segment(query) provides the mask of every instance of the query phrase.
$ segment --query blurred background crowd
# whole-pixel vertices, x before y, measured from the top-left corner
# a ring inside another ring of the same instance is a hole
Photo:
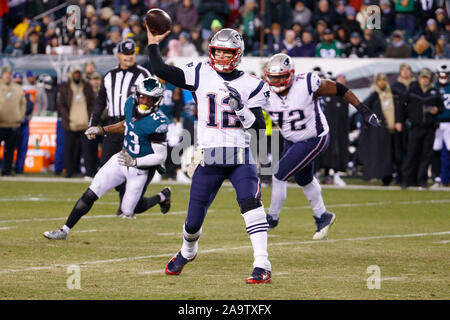
[[[195,57],[208,55],[208,43],[214,33],[225,27],[235,28],[244,36],[246,56],[269,56],[283,51],[293,57],[348,58],[398,58],[399,69],[394,73],[375,72],[370,84],[370,94],[364,101],[382,121],[383,128],[366,128],[362,126],[358,114],[340,97],[321,98],[321,105],[330,125],[330,144],[327,151],[316,164],[317,173],[325,184],[347,185],[342,176],[357,176],[367,180],[375,180],[384,186],[396,184],[405,188],[412,186],[423,188],[448,186],[450,182],[450,91],[448,61],[450,50],[447,40],[450,35],[450,1],[383,0],[379,1],[355,0],[343,1],[245,0],[100,0],[0,0],[1,52],[5,56],[51,55],[55,56],[78,55],[116,55],[121,66],[120,44],[130,39],[134,42],[132,57],[146,54],[145,12],[155,7],[165,10],[172,18],[172,32],[160,46],[165,57]],[[88,141],[83,134],[88,125],[105,73],[99,71],[94,61],[89,59],[82,65],[72,65],[62,79],[44,73],[36,74],[32,69],[20,73],[6,65],[2,66],[0,86],[0,140],[3,144],[2,175],[23,174],[26,155],[30,153],[30,119],[45,112],[57,114],[56,131],[56,150],[51,168],[54,173],[68,177],[83,176],[89,181],[98,170],[102,139]],[[194,144],[196,109],[191,92],[165,84],[163,108],[173,123],[168,137],[169,153],[180,143],[183,127],[191,134],[190,145]],[[423,68],[414,72],[410,64],[401,61],[406,58],[443,59],[438,68]],[[168,156],[166,177],[182,183],[191,183],[183,171],[183,165],[174,164]],[[72,3],[80,8],[79,26],[68,28],[66,10]],[[317,67],[313,70],[323,77],[347,84],[346,75]],[[279,133],[266,116],[268,145],[271,150],[271,136]],[[367,9],[375,4],[380,20],[373,19]],[[261,182],[271,184],[270,176],[261,176]],[[368,28],[369,23],[380,24],[380,29]],[[108,124],[107,111],[101,120]],[[186,152],[184,162],[188,163],[191,157]],[[155,181],[162,178],[156,174]],[[280,138],[280,153],[283,142]]]
[[[37,54],[59,55],[64,54],[113,54],[118,41],[131,37],[137,44],[137,54],[143,53],[146,49],[146,37],[144,17],[148,9],[158,7],[168,12],[173,21],[172,32],[162,45],[162,53],[171,57],[207,55],[207,44],[214,32],[225,27],[234,28],[243,34],[246,48],[245,55],[266,56],[281,52],[286,53],[293,57],[335,57],[450,58],[450,46],[447,39],[450,35],[449,2],[444,0],[321,0],[317,1],[279,0],[70,0],[1,0],[0,18],[1,53],[15,56]],[[66,7],[71,4],[79,6],[80,19],[74,29],[66,28]]]

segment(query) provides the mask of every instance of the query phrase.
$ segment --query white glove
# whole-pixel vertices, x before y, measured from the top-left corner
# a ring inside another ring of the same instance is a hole
[[[90,127],[86,130],[84,134],[87,136],[87,139],[92,140],[96,138],[96,136],[101,136],[105,135],[105,131],[104,131],[103,127],[99,126],[93,126],[95,127]]]
[[[167,136],[168,144],[170,147],[174,147],[179,144],[180,140],[181,135],[182,137],[183,128],[181,122],[176,122],[178,123],[173,123],[169,124]]]
[[[136,159],[131,157],[126,150],[122,150],[119,154],[118,157],[118,161],[119,165],[123,166],[132,167],[136,167]]]

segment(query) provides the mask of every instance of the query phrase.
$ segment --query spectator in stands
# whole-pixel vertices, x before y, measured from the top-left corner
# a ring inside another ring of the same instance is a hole
[[[145,15],[148,10],[147,6],[141,1],[139,0],[129,0],[128,10],[132,13],[130,14],[138,15],[136,16],[141,17]]]
[[[385,43],[382,37],[381,35],[380,37],[380,32],[376,32],[374,33],[372,29],[365,29],[364,32],[364,39],[363,41],[366,45],[368,49],[368,57],[371,58],[378,57],[385,52]]]
[[[275,23],[278,23],[281,27],[283,31],[291,28],[293,21],[292,9],[290,5],[287,1],[283,0],[265,0],[265,13],[263,18],[264,26],[270,26]],[[271,31],[266,27],[265,33],[267,34]]]
[[[355,19],[360,25],[360,29],[363,30],[367,28],[367,25],[366,25],[369,14],[368,8],[370,4],[370,0],[365,0],[361,5],[359,12],[357,12]]]
[[[314,57],[315,55],[315,50],[316,46],[313,41],[313,37],[310,31],[304,31],[302,34],[302,44],[299,50],[299,56],[306,57]]]
[[[274,23],[271,27],[271,32],[267,37],[267,47],[268,55],[271,55],[282,52],[285,48],[283,42],[284,38],[282,35],[281,27],[278,23]]]
[[[404,31],[407,36],[413,35],[416,26],[414,13],[415,7],[415,0],[396,0],[394,5],[396,29]]]
[[[351,6],[347,6],[346,9],[346,15],[347,19],[341,24],[342,27],[346,29],[348,35],[353,34],[351,33],[355,32],[361,33],[361,28],[359,23],[355,20],[356,16],[356,12],[354,8]]]
[[[86,35],[86,39],[95,39],[97,40],[99,44],[97,48],[101,51],[103,51],[103,44],[105,41],[105,35],[103,31],[102,33],[102,28],[100,22],[94,22],[89,25]]]
[[[172,21],[176,21],[176,9],[178,4],[178,0],[159,0],[159,5],[158,7],[168,13],[172,20]]]
[[[438,30],[436,21],[433,19],[428,19],[426,25],[424,34],[425,34],[427,40],[433,45],[435,45],[438,37],[439,37],[439,30]]]
[[[7,45],[4,51],[5,54],[8,54],[12,56],[13,57],[22,56],[23,54],[23,43],[17,36],[13,35],[10,40],[10,44]]]
[[[337,23],[337,19],[336,15],[335,10],[332,6],[331,8],[328,0],[319,0],[316,8],[313,13],[312,19],[312,23],[315,24],[320,20],[321,20],[325,21],[328,27],[331,28]]]
[[[317,43],[321,41],[324,33],[327,28],[327,25],[325,21],[321,20],[319,20],[316,25],[316,27],[314,31],[314,42]]]
[[[420,30],[418,31],[423,32],[424,27],[427,23],[429,19],[431,19],[435,17],[435,12],[438,7],[437,5],[437,1],[442,2],[444,1],[436,0],[427,0],[425,1],[417,1],[417,4],[414,11],[415,12],[416,22],[417,23]]]
[[[181,55],[181,45],[180,40],[176,39],[170,39],[168,45],[168,50],[167,57],[169,58],[176,57],[180,57]]]
[[[112,27],[111,27],[110,31],[107,35],[107,37],[104,44],[103,45],[103,54],[109,54],[111,55],[116,53],[117,44],[121,41],[120,27],[114,26]]]
[[[194,5],[191,0],[182,0],[181,4],[177,6],[176,15],[176,20],[181,26],[184,31],[189,31],[193,29],[197,26],[198,22],[198,14],[197,9]]]
[[[239,26],[240,22],[240,0],[227,0],[227,2],[230,8],[230,13],[225,22],[225,27],[228,28],[235,28]]]
[[[72,177],[78,170],[77,165],[80,158],[80,153],[83,157],[86,170],[86,176],[93,177],[97,170],[97,165],[96,152],[92,152],[89,142],[83,132],[88,128],[89,121],[89,117],[93,110],[95,102],[95,95],[91,85],[82,78],[82,70],[80,66],[72,65],[70,68],[70,73],[68,81],[63,83],[58,90],[57,104],[59,114],[60,114],[65,137],[64,148],[64,166],[66,170],[66,177]]]
[[[136,45],[136,54],[143,54],[144,51],[146,47],[147,41],[147,34],[145,29],[142,25],[140,18],[134,15],[130,17],[129,24],[131,28],[131,33],[129,37],[133,39],[135,41]]]
[[[437,116],[445,110],[441,96],[435,87],[434,89],[431,79],[432,75],[431,69],[426,68],[422,68],[419,74],[418,86],[411,86],[406,94],[402,98],[400,103],[403,107],[403,120],[409,124],[407,127],[408,133],[408,138],[407,153],[402,166],[403,178],[401,185],[403,189],[413,185],[417,185],[422,188],[427,188],[428,174],[428,169],[432,156],[432,148],[434,140],[435,131],[438,123]]]
[[[204,55],[203,44],[204,40],[201,38],[201,34],[200,30],[196,28],[190,32],[191,41],[194,45],[195,46],[198,53],[202,56]]]
[[[217,19],[223,26],[230,13],[230,8],[226,0],[204,0],[199,3],[198,8],[198,12],[201,22],[202,36],[203,40],[211,38],[213,34],[211,30],[211,25],[213,21]]]
[[[96,66],[95,62],[91,59],[89,59],[85,61],[83,66],[84,72],[84,78],[87,80],[89,80],[96,71]]]
[[[179,37],[181,48],[180,47],[181,56],[186,57],[197,57],[200,55],[199,54],[195,46],[190,41],[190,37],[188,33],[186,32],[182,32]]]
[[[241,6],[240,13],[242,21],[243,32],[242,33],[246,50],[245,54],[251,53],[254,48],[254,43],[258,43],[257,36],[257,29],[255,25],[257,18],[259,21],[259,14],[256,7],[255,0],[246,0],[244,6]]]
[[[336,19],[336,24],[339,25],[343,23],[346,19],[346,1],[342,0],[338,0],[340,1],[337,1],[337,5],[335,9]]]
[[[100,89],[102,81],[102,77],[100,73],[96,71],[95,71],[87,78],[89,83],[91,86],[95,95],[97,95],[97,94]]]
[[[291,29],[285,31],[285,38],[283,41],[284,49],[281,51],[292,57],[297,57],[301,56],[301,54],[300,47],[296,40],[296,36],[295,32]]]
[[[442,32],[445,28],[445,23],[449,20],[447,17],[443,8],[438,8],[435,12],[435,18],[437,25],[439,31]]]
[[[294,8],[293,15],[293,23],[297,23],[304,27],[308,26],[310,24],[312,17],[312,13],[310,9],[306,7],[305,6],[303,1],[297,1]]]
[[[50,55],[58,55],[62,54],[62,49],[59,44],[59,39],[57,35],[55,35],[50,38],[49,42],[46,47],[45,54]]]
[[[324,33],[323,36],[323,40],[317,45],[316,50],[316,57],[327,58],[331,58],[340,57],[342,52],[341,43],[337,41],[334,39],[334,35],[331,31],[331,30],[327,28]]]
[[[361,36],[358,32],[353,32],[350,37],[350,42],[346,44],[345,45],[343,49],[342,56],[342,57],[357,58],[367,58],[368,56],[368,48],[365,42],[362,42]]]
[[[435,48],[435,57],[441,59],[450,59],[450,45],[448,42],[447,36],[443,35],[440,35],[437,41]]]
[[[29,39],[28,43],[25,44],[24,49],[24,54],[29,55],[41,54],[45,54],[45,45],[44,41],[41,40],[39,32],[33,31],[28,35]]]
[[[26,99],[21,86],[12,81],[12,69],[8,66],[4,65],[1,70],[0,89],[0,143],[4,141],[4,149],[2,167],[2,176],[10,176],[12,173],[12,165],[14,152],[19,138],[19,129],[21,121],[24,119],[26,110]]]
[[[380,24],[382,27],[380,31],[386,36],[388,36],[394,31],[395,25],[395,15],[393,10],[391,7],[391,2],[388,0],[381,0],[380,2],[381,18]]]
[[[407,58],[411,57],[411,49],[409,45],[404,41],[403,34],[400,30],[397,30],[393,32],[392,37],[392,41],[390,45],[386,47],[385,56],[387,58]]]
[[[342,26],[338,26],[335,33],[335,37],[337,41],[341,42],[342,45],[344,45],[348,43],[349,41],[349,36],[347,33],[346,28],[345,30]]]
[[[434,55],[434,48],[432,44],[427,40],[425,35],[421,34],[418,38],[412,47],[411,57],[414,58],[432,58]]]
[[[25,16],[19,24],[17,24],[13,30],[13,34],[19,38],[21,40],[23,40],[25,34],[29,27],[31,21],[30,17],[26,16]]]

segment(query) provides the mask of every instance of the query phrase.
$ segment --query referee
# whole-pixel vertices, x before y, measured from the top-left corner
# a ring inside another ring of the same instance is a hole
[[[108,115],[106,119],[106,125],[115,124],[125,119],[124,110],[125,102],[130,95],[134,93],[136,85],[144,79],[151,76],[150,72],[142,66],[136,64],[135,57],[135,51],[136,45],[134,41],[130,40],[124,40],[117,45],[117,57],[119,61],[119,66],[107,72],[104,77],[96,99],[96,104],[90,120],[89,126],[98,126],[100,123],[100,118],[106,107]],[[124,137],[122,134],[112,134],[104,137],[102,147],[102,155],[100,161],[102,167],[109,159],[113,155],[121,150]]]
[[[117,123],[125,119],[124,108],[127,98],[135,92],[136,85],[146,78],[151,76],[150,72],[142,66],[136,64],[135,57],[136,43],[132,40],[124,40],[117,45],[117,57],[119,61],[119,66],[108,71],[104,77],[96,99],[96,104],[90,119],[89,127],[100,125],[101,117],[106,107],[107,113],[106,124],[101,124],[102,125],[109,125]],[[102,155],[100,161],[101,167],[115,154],[121,151],[124,138],[124,134],[109,134],[103,137],[102,150]],[[135,213],[141,213],[159,202],[159,197],[155,203],[155,197],[146,198],[142,195],[135,209]],[[115,188],[119,193],[121,203],[125,190],[125,183]],[[147,185],[153,177],[154,173],[148,175]],[[170,198],[170,191],[165,191],[166,198]],[[116,214],[120,216],[121,212],[120,205]]]

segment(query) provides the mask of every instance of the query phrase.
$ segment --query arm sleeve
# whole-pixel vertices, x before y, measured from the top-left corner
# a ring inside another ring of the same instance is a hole
[[[101,86],[97,95],[94,108],[90,118],[89,126],[96,126],[100,123],[100,119],[103,112],[106,107],[107,96],[106,89],[104,83],[104,78],[101,85]]]
[[[158,45],[154,44],[149,46],[148,47],[149,56],[150,62],[150,68],[152,73],[158,76],[158,77],[167,81],[178,87],[193,91],[195,90],[193,86],[189,84],[185,76],[185,72],[181,69],[177,67],[165,64],[160,54]]]
[[[153,143],[151,144],[152,148],[154,151],[154,153],[147,155],[142,157],[136,158],[136,167],[144,167],[155,166],[161,164],[166,160],[167,154],[167,143],[163,142],[165,143]]]
[[[255,116],[255,120],[251,126],[252,129],[259,130],[266,129],[266,125],[264,115],[261,107],[257,107],[259,108],[254,108],[250,109],[251,111]]]

